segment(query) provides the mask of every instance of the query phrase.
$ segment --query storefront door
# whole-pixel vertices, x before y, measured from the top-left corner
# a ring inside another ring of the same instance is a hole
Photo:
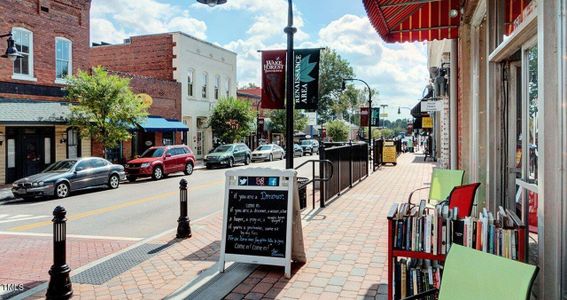
[[[202,131],[197,131],[196,143],[195,148],[196,146],[195,152],[197,160],[198,159],[202,159],[204,154],[203,152],[204,150],[204,132]]]
[[[23,151],[23,177],[29,176],[41,172],[44,164],[41,152],[41,139],[36,135],[32,135],[28,136],[23,136],[23,143],[22,147]]]
[[[54,134],[54,127],[7,127],[6,179],[6,183],[10,183],[21,178],[39,173],[49,165],[54,162],[55,155]]]

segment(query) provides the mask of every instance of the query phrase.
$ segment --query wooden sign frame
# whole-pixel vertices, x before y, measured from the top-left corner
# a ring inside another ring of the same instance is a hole
[[[284,266],[285,270],[285,277],[290,279],[291,275],[292,247],[293,199],[295,191],[295,178],[298,173],[294,170],[286,170],[267,168],[249,168],[238,170],[230,170],[225,173],[225,191],[223,217],[222,237],[221,242],[221,250],[219,260],[219,271],[224,273],[226,261],[279,266]],[[226,253],[226,242],[228,219],[229,192],[231,189],[246,190],[286,191],[287,191],[287,210],[285,248],[285,257],[271,257],[247,255]],[[279,186],[275,187],[267,186],[242,186],[238,185],[238,181],[239,177],[279,177]]]

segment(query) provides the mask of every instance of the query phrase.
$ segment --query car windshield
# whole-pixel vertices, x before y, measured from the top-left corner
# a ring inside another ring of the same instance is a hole
[[[301,140],[301,145],[310,145],[311,143],[311,141],[309,140],[303,140],[302,142]]]
[[[219,153],[226,152],[232,150],[232,146],[230,145],[222,145],[224,146],[220,146],[216,148],[213,152],[214,153]]]
[[[47,167],[43,172],[64,172],[68,171],[75,165],[77,161],[75,160],[64,160],[62,161],[56,162]]]
[[[264,146],[260,146],[255,150],[259,151],[263,151],[270,150],[272,149],[272,146],[266,145],[262,145]]]
[[[156,157],[160,157],[163,155],[164,149],[162,148],[150,148],[152,149],[148,149],[140,156],[146,158]]]

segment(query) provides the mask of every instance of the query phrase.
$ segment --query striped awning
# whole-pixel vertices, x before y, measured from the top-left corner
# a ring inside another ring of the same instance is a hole
[[[460,15],[453,17],[449,16],[452,9],[460,12],[460,0],[363,0],[364,5],[371,23],[383,40],[388,43],[405,42],[427,41],[457,38],[460,19]]]

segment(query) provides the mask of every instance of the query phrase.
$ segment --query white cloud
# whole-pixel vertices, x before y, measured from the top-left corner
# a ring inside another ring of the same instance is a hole
[[[198,38],[205,39],[207,26],[203,21],[190,17],[189,12],[179,7],[153,0],[94,0],[92,4],[91,15],[91,40],[96,42],[101,41],[117,43],[130,36],[135,35],[178,31],[182,31]]]
[[[414,106],[421,95],[427,81],[427,69],[426,46],[420,43],[386,44],[379,36],[371,25],[366,16],[345,15],[338,19],[331,22],[319,31],[319,40],[316,45],[334,49],[353,66],[356,76],[366,81],[380,92],[378,99],[373,103],[382,104],[388,104],[389,108],[390,118],[397,118],[397,107],[402,106]]]

